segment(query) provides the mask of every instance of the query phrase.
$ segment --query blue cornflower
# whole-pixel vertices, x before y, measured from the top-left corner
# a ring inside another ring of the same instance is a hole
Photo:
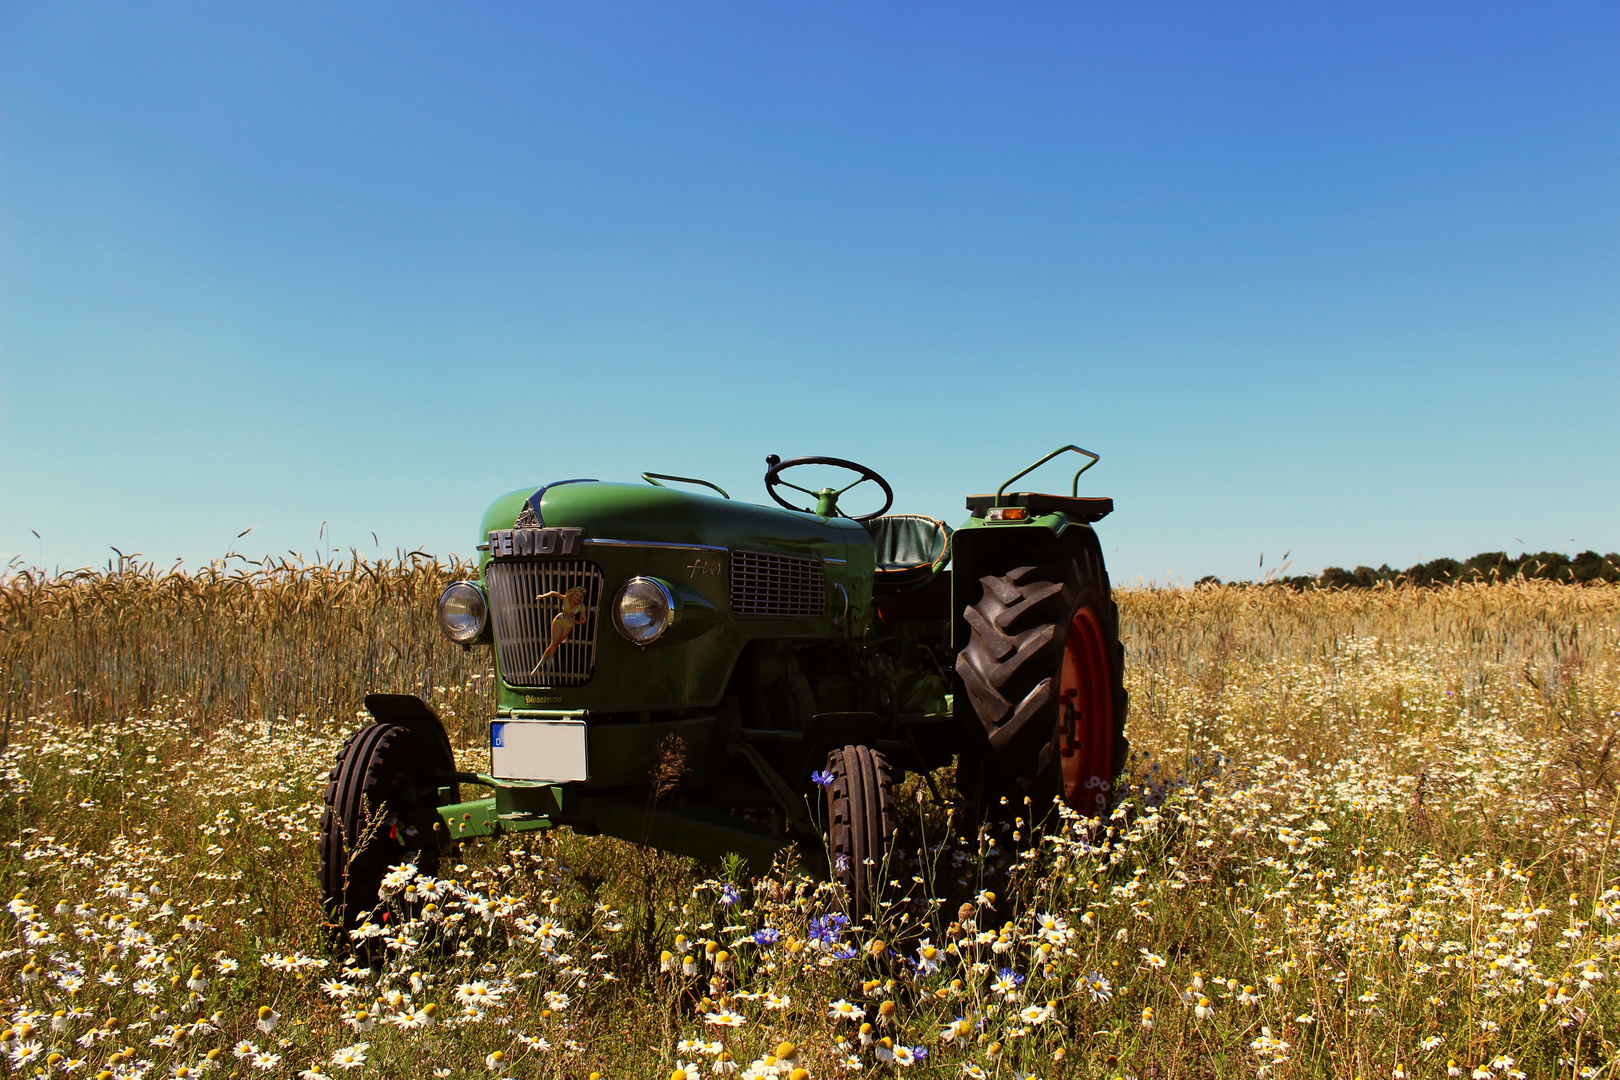
[[[830,913],[814,919],[810,922],[809,933],[813,942],[822,945],[832,945],[838,942],[844,929],[848,926],[848,917],[840,913]]]
[[[928,1056],[928,1051],[925,1047],[919,1046],[911,1048],[914,1060],[919,1063],[925,1060]]]
[[[858,954],[857,950],[847,945],[832,954],[834,960],[847,960],[854,959]]]
[[[1015,986],[1021,986],[1025,981],[1025,976],[1016,972],[1010,968],[1003,968],[998,973],[999,978],[1005,980],[1010,979]]]
[[[733,905],[740,900],[740,894],[736,886],[731,883],[725,883],[721,889],[720,900],[721,903],[728,906]]]
[[[775,945],[780,939],[780,931],[774,928],[765,927],[758,930],[752,935],[752,939],[756,945],[768,947]]]
[[[831,772],[824,770],[817,770],[812,773],[810,778],[818,787],[825,788],[831,785],[834,781],[834,777]]]

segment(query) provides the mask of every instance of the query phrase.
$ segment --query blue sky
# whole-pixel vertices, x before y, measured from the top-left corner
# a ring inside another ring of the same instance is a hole
[[[502,491],[569,476],[632,480],[643,469],[702,476],[758,501],[765,454],[854,457],[892,479],[899,509],[946,516],[1047,450],[1073,440],[1104,455],[1082,487],[1118,505],[1100,527],[1116,581],[1251,577],[1291,549],[1293,570],[1470,555],[1479,550],[1620,549],[1620,8],[1612,4],[337,4],[0,3],[0,556],[64,567],[105,562],[113,546],[163,562],[343,547],[470,552],[482,507]]]

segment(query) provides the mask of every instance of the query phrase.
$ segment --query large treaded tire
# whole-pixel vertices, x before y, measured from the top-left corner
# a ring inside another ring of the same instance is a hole
[[[833,778],[826,788],[829,850],[832,878],[844,887],[849,918],[856,923],[879,912],[879,901],[884,892],[886,855],[897,828],[891,775],[884,755],[864,745],[848,745],[829,753],[826,768]]]
[[[1028,796],[1038,817],[1059,800],[1087,818],[1104,814],[1129,749],[1123,732],[1127,706],[1117,612],[1099,556],[1087,552],[1013,567],[981,576],[982,597],[962,611],[970,636],[955,663],[967,709],[958,704],[966,744],[958,765],[959,788],[986,807],[1004,797],[1019,804]]]
[[[321,882],[323,905],[335,946],[347,948],[351,932],[372,916],[379,904],[381,883],[390,866],[414,861],[423,873],[435,874],[440,861],[436,834],[412,827],[434,796],[433,782],[443,770],[442,752],[428,752],[407,727],[375,722],[352,735],[343,746],[330,773],[320,831]]]

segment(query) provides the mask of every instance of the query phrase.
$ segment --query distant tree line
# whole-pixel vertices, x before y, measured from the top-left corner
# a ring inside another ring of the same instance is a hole
[[[1319,574],[1269,578],[1260,583],[1300,589],[1371,588],[1381,585],[1407,584],[1426,587],[1476,582],[1494,582],[1518,579],[1542,579],[1575,584],[1620,583],[1620,553],[1601,554],[1586,550],[1572,558],[1561,552],[1525,553],[1511,558],[1504,552],[1484,552],[1463,561],[1441,558],[1400,570],[1384,565],[1377,568],[1358,566],[1351,570],[1329,566]],[[1195,584],[1222,584],[1219,578],[1208,574]]]

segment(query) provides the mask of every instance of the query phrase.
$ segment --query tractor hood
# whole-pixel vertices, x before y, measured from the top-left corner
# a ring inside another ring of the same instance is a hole
[[[855,561],[870,565],[871,539],[861,524],[846,518],[827,518],[658,486],[580,480],[562,482],[510,492],[493,502],[482,519],[479,546],[486,549],[492,532],[517,528],[578,529],[581,543],[592,546],[613,541],[641,545],[689,545],[730,549],[756,549],[840,559],[849,558],[848,547],[861,549]]]

